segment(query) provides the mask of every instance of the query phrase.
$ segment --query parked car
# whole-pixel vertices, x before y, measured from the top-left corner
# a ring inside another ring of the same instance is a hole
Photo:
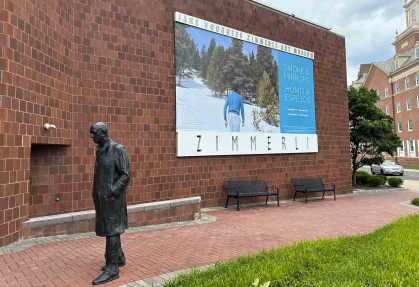
[[[386,161],[380,165],[375,165],[374,163],[371,167],[371,173],[374,174],[381,174],[386,175],[384,174],[397,175],[401,175],[401,177],[404,173],[404,170],[402,166],[399,165],[394,162],[390,161]]]

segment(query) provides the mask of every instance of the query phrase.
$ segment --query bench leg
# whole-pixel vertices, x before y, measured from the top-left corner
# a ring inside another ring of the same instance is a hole
[[[239,196],[237,196],[237,211],[239,211]]]
[[[267,204],[268,200],[268,197],[270,196],[267,196],[265,204]]]
[[[295,201],[297,192],[296,190],[295,193],[293,201]]]
[[[227,208],[230,196],[228,195],[226,203],[225,208]]]
[[[324,199],[325,190],[323,193],[322,199]]]
[[[278,208],[280,206],[279,201],[279,194],[277,194],[277,198]]]
[[[307,192],[305,192],[306,203],[307,205]]]
[[[336,201],[335,189],[334,192],[334,200]]]

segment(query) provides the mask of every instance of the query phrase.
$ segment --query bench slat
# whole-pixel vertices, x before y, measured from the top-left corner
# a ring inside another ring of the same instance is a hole
[[[226,208],[228,204],[228,200],[230,197],[237,198],[237,210],[239,210],[239,197],[250,197],[263,196],[267,196],[266,203],[268,199],[268,196],[273,196],[271,195],[277,196],[278,204],[279,207],[279,189],[275,187],[277,192],[271,192],[270,193],[265,181],[261,180],[251,180],[247,181],[224,181],[228,197],[227,199]]]
[[[306,201],[307,204],[307,193],[312,192],[323,192],[323,197],[321,198],[324,198],[324,193],[327,191],[333,191],[334,193],[334,198],[336,201],[335,188],[331,189],[326,189],[323,182],[321,178],[292,178],[291,180],[294,186],[295,190],[294,200],[295,200],[297,192],[300,192],[305,193]]]

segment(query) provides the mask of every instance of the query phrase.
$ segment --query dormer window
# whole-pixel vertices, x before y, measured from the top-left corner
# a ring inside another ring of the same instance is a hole
[[[412,11],[412,22],[415,22],[416,20],[416,13],[414,8]]]
[[[399,64],[398,60],[395,60],[395,69],[398,69],[399,65]]]

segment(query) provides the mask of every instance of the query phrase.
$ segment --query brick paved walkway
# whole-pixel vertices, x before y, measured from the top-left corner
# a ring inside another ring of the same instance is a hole
[[[170,272],[207,265],[222,260],[227,260],[237,256],[305,239],[314,239],[320,237],[337,237],[343,235],[352,235],[368,233],[400,216],[419,212],[418,208],[400,204],[418,196],[418,193],[407,191],[400,191],[380,194],[359,194],[351,196],[339,196],[336,202],[329,198],[325,200],[310,201],[307,205],[303,202],[293,202],[282,204],[279,208],[274,205],[243,208],[238,213],[233,209],[211,211],[206,213],[217,217],[216,222],[212,223],[126,234],[122,235],[122,243],[127,259],[127,265],[120,269],[120,278],[105,286],[116,286]],[[91,281],[100,274],[100,269],[104,262],[105,238],[96,237],[42,244],[30,247],[18,252],[0,255],[0,286],[63,286],[91,286]]]

